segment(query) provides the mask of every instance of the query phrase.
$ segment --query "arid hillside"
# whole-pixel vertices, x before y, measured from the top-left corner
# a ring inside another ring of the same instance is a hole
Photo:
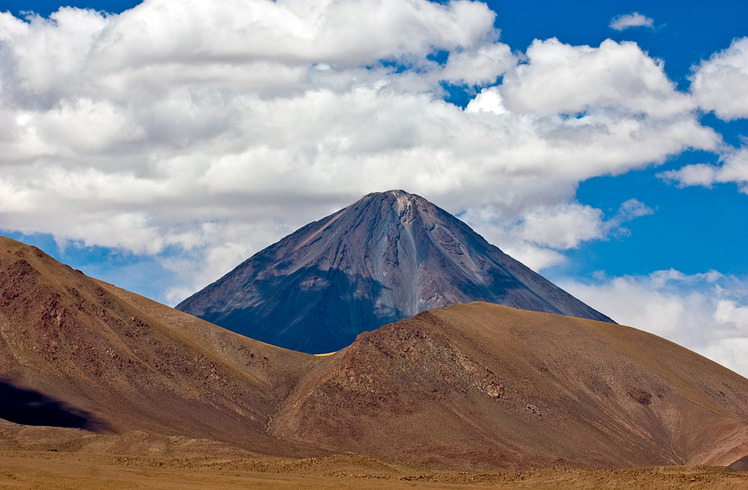
[[[326,359],[305,377],[273,418],[270,431],[277,436],[339,450],[419,463],[474,466],[569,466],[618,467],[681,464],[729,464],[748,453],[748,380],[682,347],[636,329],[613,324],[526,311],[484,303],[472,303],[429,312],[361,335],[351,346]]]
[[[688,350],[644,332],[615,324],[520,310],[488,303],[455,304],[361,334],[350,346],[328,356],[314,356],[286,350],[242,337],[183,313],[93,279],[57,262],[39,250],[5,238],[0,241],[0,420],[0,451],[45,451],[192,458],[210,455],[236,460],[250,454],[259,457],[304,458],[346,454],[423,467],[492,470],[503,468],[572,467],[618,468],[672,465],[728,465],[748,455],[748,380]]]
[[[271,411],[284,399],[315,357],[270,346],[232,333],[191,316],[89,277],[60,263],[35,248],[0,237],[0,390],[3,394],[0,417],[26,424],[77,427],[99,432],[121,433],[134,430],[220,440],[271,454],[296,454],[297,448],[269,437],[265,430]]]

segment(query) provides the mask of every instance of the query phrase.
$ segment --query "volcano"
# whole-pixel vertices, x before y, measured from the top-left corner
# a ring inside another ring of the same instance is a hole
[[[367,195],[357,202],[325,218],[307,225],[251,257],[219,280],[180,303],[176,308],[238,333],[281,347],[309,353],[333,352],[350,344],[359,334],[422,312],[456,303],[483,301],[517,308],[609,322],[610,318],[586,305],[489,243],[463,222],[420,196],[397,190]]]

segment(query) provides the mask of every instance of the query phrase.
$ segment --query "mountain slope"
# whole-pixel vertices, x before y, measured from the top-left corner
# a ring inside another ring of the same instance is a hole
[[[189,454],[229,454],[235,446],[260,454],[298,457],[347,452],[390,460],[461,467],[501,468],[525,466],[562,466],[620,467],[677,464],[731,464],[748,455],[748,380],[700,356],[655,336],[623,326],[484,303],[460,304],[429,312],[361,334],[350,346],[328,356],[311,356],[254,341],[74,271],[32,247],[0,237],[0,448],[57,448],[118,453],[159,451],[176,458]]]
[[[177,308],[234,331],[271,344],[312,353],[330,352],[350,344],[359,333],[432,309],[458,302],[485,301],[514,307],[606,321],[611,320],[578,300],[491,245],[457,218],[420,197],[400,191],[370,194],[348,207],[306,226],[256,254],[219,280],[179,304]]]
[[[320,362],[301,382],[272,419],[271,432],[276,436],[334,449],[420,463],[478,467],[559,466],[623,467],[680,464],[729,464],[748,453],[748,380],[694,353],[658,337],[628,327],[556,315],[525,311],[484,303],[454,305],[361,334],[353,344]]]
[[[4,394],[0,409],[0,418],[21,423],[83,428],[100,432],[119,433],[136,430],[214,439],[269,453],[299,454],[293,444],[279,443],[264,432],[272,409],[285,397],[314,358],[247,339],[186,314],[93,279],[58,262],[37,249],[0,236],[0,393]]]

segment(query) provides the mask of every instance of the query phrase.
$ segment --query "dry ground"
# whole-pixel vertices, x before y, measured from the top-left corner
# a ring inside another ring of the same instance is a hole
[[[571,469],[565,468],[494,472],[482,472],[430,469],[384,462],[369,458],[343,455],[298,460],[260,457],[210,457],[172,458],[145,456],[135,457],[47,451],[17,451],[2,450],[0,454],[0,488],[43,488],[47,489],[74,488],[78,489],[127,488],[179,489],[194,488],[466,488],[697,488],[737,489],[748,488],[748,474],[717,467],[661,467],[621,470]]]
[[[285,350],[245,338],[113,286],[89,278],[33,248],[0,237],[0,488],[458,488],[467,486],[481,488],[748,488],[748,474],[707,465],[727,465],[748,455],[748,380],[672,343],[626,327],[484,304],[456,305],[362,334],[351,346],[324,358]],[[649,467],[635,470],[581,470],[566,467]],[[444,464],[473,470],[440,470]],[[536,467],[559,469],[517,470]]]

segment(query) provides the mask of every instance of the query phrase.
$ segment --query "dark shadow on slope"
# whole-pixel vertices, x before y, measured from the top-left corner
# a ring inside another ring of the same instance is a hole
[[[70,407],[64,403],[48,397],[37,391],[18,388],[7,382],[0,381],[0,418],[19,424],[28,425],[85,429],[96,432],[106,431],[106,424],[102,423],[86,412]]]
[[[729,465],[729,468],[735,471],[746,472],[748,472],[748,455],[747,455],[742,458]]]
[[[404,318],[404,313],[391,309],[377,309],[376,303],[386,288],[382,283],[362,276],[347,274],[337,269],[302,268],[291,274],[253,280],[252,290],[258,297],[252,307],[224,312],[208,312],[202,317],[206,320],[254,339],[285,348],[315,354],[331,352],[345,347],[354,341],[358,334]]]

